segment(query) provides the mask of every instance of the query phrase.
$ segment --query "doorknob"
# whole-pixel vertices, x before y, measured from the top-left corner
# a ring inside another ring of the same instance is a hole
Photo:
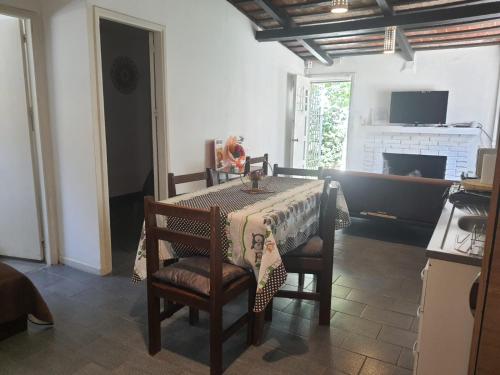
[[[299,139],[297,138],[292,138],[292,142],[299,142]]]

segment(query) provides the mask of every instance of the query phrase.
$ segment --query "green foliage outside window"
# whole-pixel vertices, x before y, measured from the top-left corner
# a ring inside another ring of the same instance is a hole
[[[318,161],[314,160],[314,165],[307,164],[309,168],[316,168],[319,166],[326,168],[338,168],[342,166],[344,150],[344,146],[346,138],[349,110],[351,86],[351,82],[329,82],[325,83],[313,84],[311,90],[311,95],[321,98],[317,102],[320,107],[318,112],[320,113],[319,119],[321,123],[321,155]]]

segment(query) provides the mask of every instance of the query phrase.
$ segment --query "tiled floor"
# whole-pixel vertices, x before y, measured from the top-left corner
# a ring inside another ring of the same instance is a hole
[[[244,330],[226,342],[224,348],[226,374],[359,374],[366,375],[411,374],[412,360],[411,348],[416,338],[416,313],[421,284],[419,274],[425,262],[422,248],[345,234],[337,236],[333,282],[332,317],[330,328],[317,326],[318,309],[315,303],[281,299],[275,301],[274,321],[266,328],[265,341],[261,347],[245,347]],[[18,262],[11,262],[29,276],[39,288],[53,312],[56,322],[52,329],[30,325],[28,331],[0,343],[0,374],[204,374],[208,373],[208,319],[203,313],[198,327],[188,326],[186,312],[182,311],[162,324],[163,350],[154,357],[147,355],[146,304],[144,285],[133,285],[130,280],[134,251],[116,248],[113,254],[114,272],[111,276],[101,277],[88,274],[63,266],[44,268]],[[227,324],[245,310],[245,297],[225,309]],[[296,275],[289,275],[286,288],[297,284]],[[314,281],[309,276],[306,288],[314,288]]]

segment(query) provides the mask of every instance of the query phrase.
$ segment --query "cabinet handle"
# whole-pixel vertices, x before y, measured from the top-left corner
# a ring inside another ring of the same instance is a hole
[[[427,269],[428,268],[424,267],[421,272],[421,280],[423,281],[425,278],[426,273]]]
[[[423,311],[422,307],[420,304],[417,309],[416,315],[419,319],[420,317],[420,316]]]
[[[475,317],[475,313],[477,304],[479,281],[481,274],[481,272],[479,272],[474,280],[470,289],[469,298],[469,306],[472,316]]]

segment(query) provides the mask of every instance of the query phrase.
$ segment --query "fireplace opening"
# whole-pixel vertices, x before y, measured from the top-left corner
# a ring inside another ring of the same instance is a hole
[[[447,156],[422,155],[391,153],[383,153],[384,166],[383,173],[385,174],[433,178],[441,179],[445,179]]]

